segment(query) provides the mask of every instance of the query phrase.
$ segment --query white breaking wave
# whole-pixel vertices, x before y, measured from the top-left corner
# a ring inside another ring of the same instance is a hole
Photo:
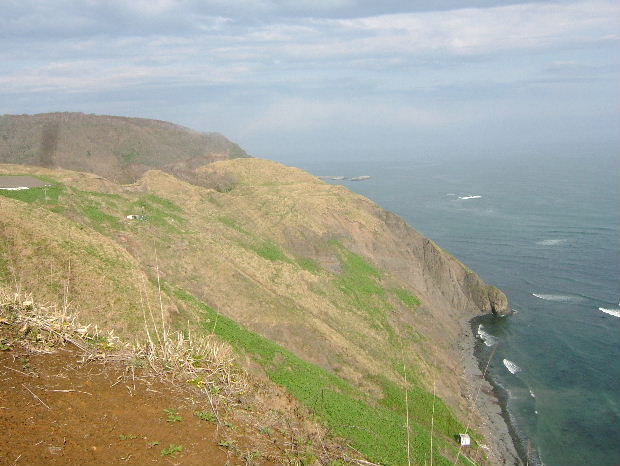
[[[542,294],[532,293],[532,295],[540,299],[548,301],[561,302],[581,301],[581,298],[574,296],[563,295],[547,294]]]
[[[603,312],[610,315],[620,318],[620,309],[608,309],[600,307],[598,309]]]
[[[553,246],[563,244],[567,242],[567,240],[565,239],[547,239],[536,242],[537,245],[548,246]]]
[[[503,359],[503,363],[510,373],[515,374],[519,372],[521,372],[521,368],[518,365],[511,361],[506,359]]]
[[[477,331],[478,336],[485,344],[485,345],[489,347],[495,345],[497,342],[497,338],[485,331],[483,326],[481,323],[478,328],[478,333]]]
[[[473,199],[477,199],[483,197],[480,195],[472,195],[468,196],[459,196],[458,199],[462,200]]]
[[[530,389],[529,392],[531,397],[534,398],[536,397],[533,391]]]

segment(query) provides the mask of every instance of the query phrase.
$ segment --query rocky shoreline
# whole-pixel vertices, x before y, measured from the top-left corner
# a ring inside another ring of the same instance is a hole
[[[499,465],[522,466],[526,463],[525,459],[526,453],[518,451],[514,430],[511,424],[505,404],[497,394],[496,390],[489,380],[488,375],[482,375],[488,361],[479,361],[476,355],[476,345],[482,343],[476,338],[477,324],[476,319],[465,318],[460,321],[461,327],[461,348],[463,359],[464,376],[469,392],[469,397],[472,401],[476,398],[475,409],[483,424],[483,433],[488,441],[493,443],[488,448],[489,465]]]

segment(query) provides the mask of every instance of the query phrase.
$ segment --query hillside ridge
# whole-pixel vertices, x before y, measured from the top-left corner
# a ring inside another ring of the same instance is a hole
[[[417,435],[415,453],[422,464],[431,430],[431,405],[436,413],[433,456],[440,462],[454,463],[454,436],[470,422],[492,442],[493,433],[488,431],[472,405],[473,388],[463,385],[460,341],[462,333],[461,321],[485,313],[507,314],[509,310],[505,295],[392,213],[341,186],[330,185],[301,170],[256,158],[234,158],[187,169],[183,176],[150,167],[130,184],[123,184],[88,173],[23,165],[0,165],[0,174],[29,174],[50,181],[51,187],[15,192],[0,190],[0,280],[34,291],[40,299],[62,303],[68,292],[82,319],[132,338],[140,337],[143,320],[139,302],[154,306],[161,298],[162,318],[173,328],[192,334],[210,332],[232,345],[245,362],[287,390],[321,417],[338,435],[351,439],[354,447],[378,461],[396,465],[407,460],[402,418],[407,411]],[[365,426],[374,433],[369,437],[342,425],[359,426],[375,416],[378,422]],[[487,454],[478,448],[470,452],[484,463]],[[414,405],[404,405],[404,390]]]
[[[88,114],[73,112],[57,112],[32,115],[0,115],[0,163],[13,163],[35,165],[50,168],[59,168],[94,173],[120,183],[131,183],[149,169],[156,168],[181,176],[187,171],[214,161],[238,157],[249,157],[245,151],[219,133],[203,133],[164,121],[139,118]]]

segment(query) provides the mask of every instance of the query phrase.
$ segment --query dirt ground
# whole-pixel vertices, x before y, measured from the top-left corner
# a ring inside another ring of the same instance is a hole
[[[133,378],[125,363],[81,362],[83,355],[69,346],[58,348],[52,354],[34,353],[16,343],[0,351],[0,465],[172,465],[274,464],[278,457],[277,446],[270,449],[264,445],[277,444],[281,439],[269,438],[271,431],[258,432],[254,427],[205,421],[194,415],[194,411],[208,411],[208,400],[188,397],[188,389],[177,389],[169,384],[138,373]],[[259,455],[253,450],[256,446],[243,440],[248,434],[265,438]],[[0,324],[0,337],[6,336],[6,326]],[[0,344],[10,340],[2,338]]]

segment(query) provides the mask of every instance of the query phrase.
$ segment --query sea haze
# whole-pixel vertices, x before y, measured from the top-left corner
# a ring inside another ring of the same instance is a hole
[[[317,175],[346,176],[371,175],[372,179],[364,181],[329,181],[342,184],[400,215],[413,226],[459,258],[489,282],[505,291],[516,314],[503,319],[486,318],[481,321],[486,344],[480,344],[479,356],[484,359],[496,348],[490,368],[492,378],[499,386],[524,451],[529,441],[533,452],[545,465],[611,465],[620,463],[620,439],[619,268],[619,196],[617,155],[585,152],[581,157],[550,154],[529,154],[509,156],[407,160],[384,158],[372,161],[306,160],[286,161]]]

